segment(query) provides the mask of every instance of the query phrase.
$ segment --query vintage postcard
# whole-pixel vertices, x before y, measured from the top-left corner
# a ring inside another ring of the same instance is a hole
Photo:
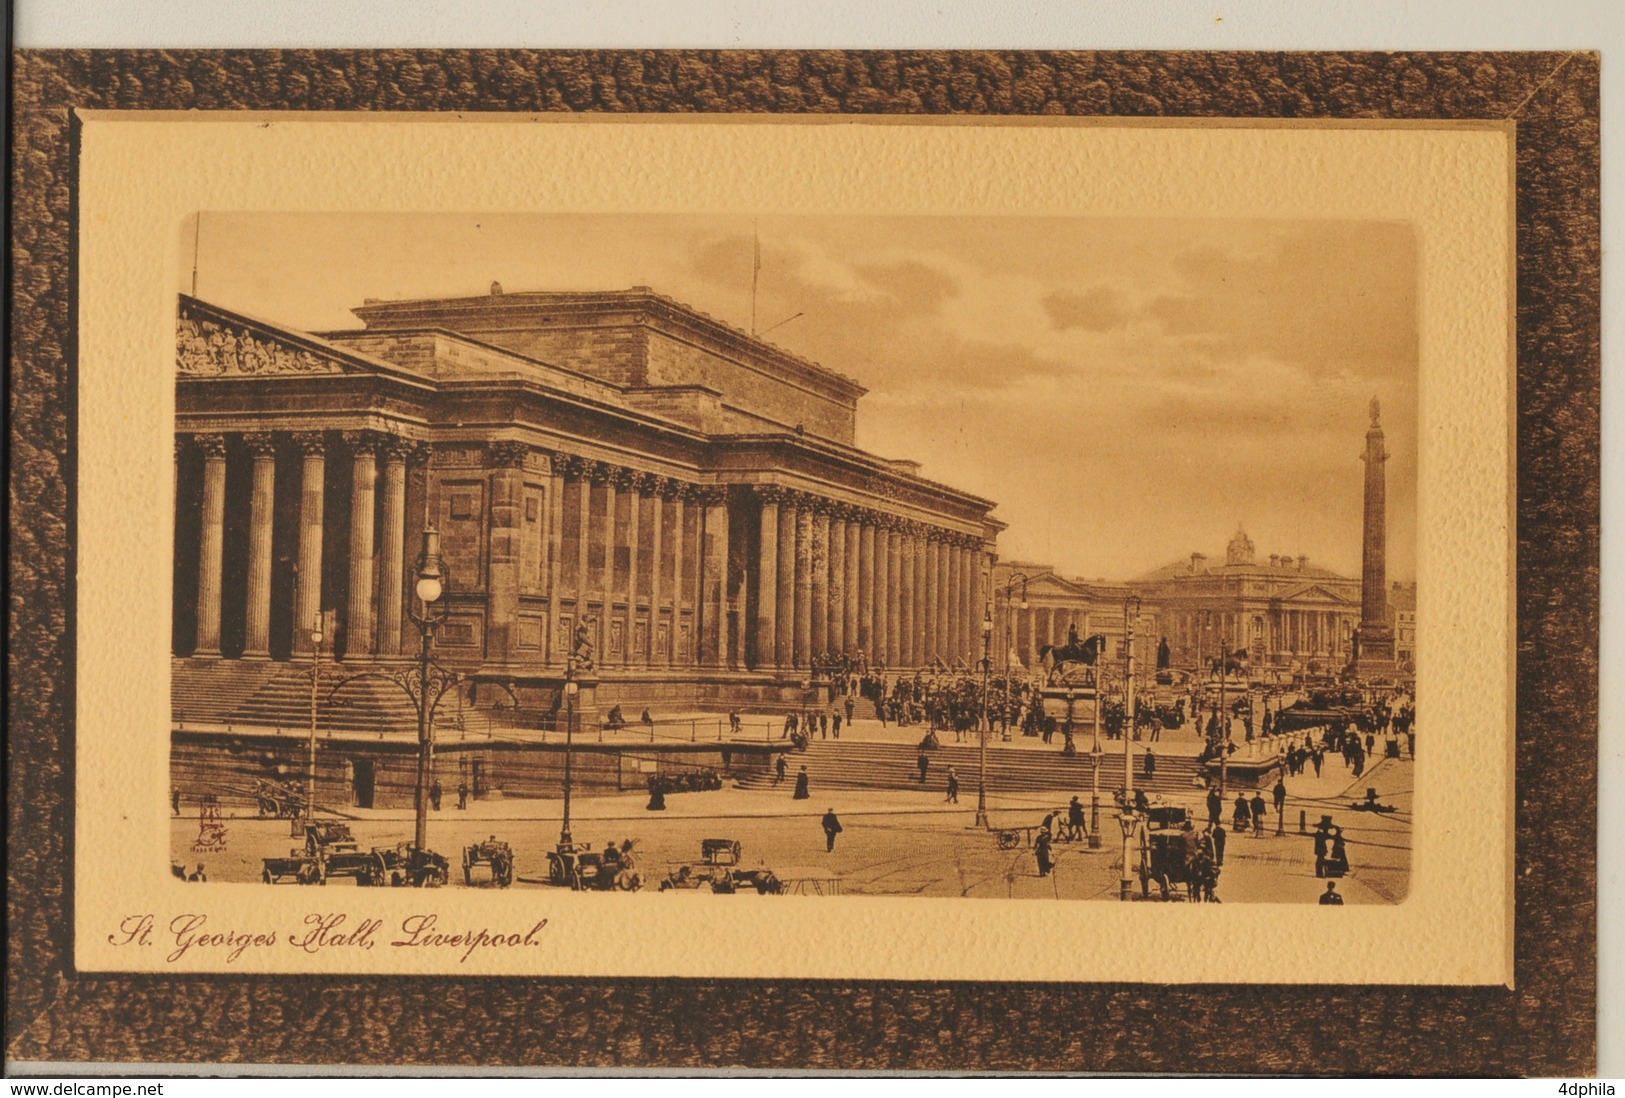
[[[90,116],[83,135],[80,783],[81,787],[76,960],[84,969],[1192,981],[1506,982],[1510,981],[1511,137],[1506,126],[1157,126],[918,121],[839,126],[737,119],[577,121]],[[1301,948],[1156,957],[1075,948],[1062,930],[1081,919],[1137,942],[1252,925],[1265,909],[1282,943],[1324,941],[1329,918],[1369,943],[1451,927],[1425,952]],[[140,597],[118,584],[131,546],[168,563]],[[772,948],[719,955],[683,943],[732,933],[772,940]]]

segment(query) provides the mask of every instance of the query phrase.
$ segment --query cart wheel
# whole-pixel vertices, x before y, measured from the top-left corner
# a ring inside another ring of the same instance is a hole
[[[274,878],[269,868],[265,868],[262,872],[262,879],[263,883],[268,884],[274,883]]]
[[[465,881],[465,886],[472,886],[472,875],[470,866],[465,862],[463,869],[463,874]]]
[[[561,861],[556,854],[549,854],[549,883],[554,886],[561,886],[566,883],[564,869]]]

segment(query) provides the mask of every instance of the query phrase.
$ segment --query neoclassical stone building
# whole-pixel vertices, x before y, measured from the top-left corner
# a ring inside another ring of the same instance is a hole
[[[1009,637],[1015,658],[1031,668],[1042,645],[1065,644],[1070,627],[1083,636],[1099,632],[1108,636],[1107,654],[1121,661],[1127,599],[1139,597],[1134,651],[1140,667],[1151,667],[1161,638],[1167,638],[1171,665],[1189,669],[1209,664],[1223,650],[1248,649],[1251,666],[1339,671],[1352,659],[1354,632],[1361,620],[1361,579],[1345,577],[1310,562],[1306,556],[1274,555],[1260,559],[1249,536],[1238,528],[1221,561],[1198,552],[1126,582],[1089,581],[1059,575],[1048,564],[1000,561],[995,570],[996,652],[1001,638]],[[1023,585],[1027,593],[1027,607],[1020,606]]]
[[[499,681],[539,706],[558,688],[576,627],[585,620],[596,642],[602,699],[690,704],[788,700],[822,653],[861,653],[894,669],[977,658],[996,536],[993,503],[920,476],[918,464],[870,455],[852,445],[860,384],[641,287],[622,292],[505,294],[497,285],[480,297],[364,303],[358,330],[306,333],[181,296],[177,324],[174,654],[187,662],[222,661],[244,667],[308,657],[310,622],[330,610],[339,624],[330,651],[346,664],[403,659],[417,653],[418,637],[407,616],[422,529],[435,526],[449,570],[448,620],[435,638],[436,659],[476,680]]]

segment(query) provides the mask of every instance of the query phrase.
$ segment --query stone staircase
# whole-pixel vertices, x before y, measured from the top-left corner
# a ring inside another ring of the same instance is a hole
[[[173,658],[171,664],[171,691],[172,719],[178,722],[229,723],[232,711],[245,702],[270,681],[289,669],[286,664],[268,662],[209,659]],[[308,725],[308,682],[307,678],[306,721]]]
[[[812,788],[918,789],[918,750],[911,745],[814,740],[805,753],[789,753],[790,775],[806,764]],[[1092,778],[1091,761],[1086,753],[1068,758],[1059,753],[990,746],[987,753],[989,786],[1004,792],[1032,792],[1077,791],[1090,788]],[[1193,758],[1158,754],[1156,775],[1147,782],[1140,768],[1142,755],[1136,751],[1135,788],[1158,794],[1191,794],[1199,771]],[[942,788],[949,766],[956,768],[963,791],[973,791],[980,761],[977,746],[947,745],[929,753],[931,760],[926,787]],[[1103,792],[1123,786],[1123,759],[1120,752],[1101,757],[1100,787]],[[737,781],[742,788],[767,788],[773,784],[772,772],[743,774]]]

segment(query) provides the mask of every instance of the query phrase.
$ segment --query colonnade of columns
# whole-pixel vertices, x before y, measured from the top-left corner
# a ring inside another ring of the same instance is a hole
[[[1040,649],[1045,645],[1058,646],[1066,644],[1071,629],[1075,628],[1081,640],[1094,632],[1106,631],[1115,634],[1122,632],[1120,620],[1110,631],[1090,626],[1097,614],[1083,607],[1029,606],[1024,609],[1017,605],[1008,605],[1000,602],[1001,612],[993,647],[995,669],[1002,671],[1006,654],[998,648],[1007,641],[1017,657],[1030,668],[1038,662]]]
[[[557,605],[558,623],[550,633],[546,660],[563,665],[574,628],[588,615],[598,620],[592,632],[599,667],[739,666],[740,654],[728,626],[729,615],[739,612],[728,586],[729,513],[726,486],[700,484],[571,455],[554,454],[547,531],[548,592]],[[564,520],[566,497],[577,513],[568,525]]]
[[[1257,654],[1261,646],[1265,660],[1286,660],[1315,657],[1346,657],[1351,651],[1350,633],[1356,620],[1356,613],[1330,610],[1274,608],[1262,608],[1256,610],[1222,611],[1189,610],[1175,612],[1173,623],[1175,645],[1193,658],[1211,659],[1217,656],[1221,641],[1228,642],[1232,650],[1244,647]]]
[[[988,555],[979,537],[797,491],[697,483],[510,441],[449,445],[445,453],[405,438],[376,431],[245,433],[229,447],[225,433],[177,437],[177,490],[181,455],[192,446],[202,457],[194,656],[220,657],[222,606],[244,606],[244,660],[270,659],[273,550],[279,448],[296,455],[298,519],[292,535],[292,653],[311,652],[310,626],[321,613],[323,571],[347,577],[339,610],[346,660],[402,656],[403,614],[409,595],[407,553],[422,522],[407,522],[407,465],[427,463],[425,517],[437,515],[454,593],[475,620],[482,597],[485,635],[461,643],[482,645],[485,661],[563,666],[585,621],[602,668],[810,669],[816,661],[860,654],[888,668],[972,664],[980,655],[980,623]],[[250,463],[246,585],[225,592],[228,452]],[[348,531],[337,544],[326,529],[328,485],[349,482]],[[449,497],[476,481],[488,492],[488,513],[459,514]],[[342,569],[323,557],[345,553]]]
[[[369,431],[339,432],[338,447],[351,461],[351,498],[346,649],[351,653],[390,657],[401,653],[402,598],[383,596],[404,589],[405,470],[408,460],[422,460],[427,450],[405,438]],[[310,632],[321,610],[326,464],[333,444],[323,432],[268,433],[251,431],[238,436],[251,465],[243,659],[269,659],[277,450],[280,445],[294,446],[301,457],[301,485],[293,595],[293,651],[309,653],[313,643]],[[221,656],[221,619],[224,600],[235,595],[223,589],[226,511],[228,435],[221,433],[203,433],[176,438],[176,488],[185,447],[195,447],[203,456],[194,655]],[[382,528],[381,545],[373,545],[375,522]],[[374,513],[381,506],[381,523]]]
[[[979,656],[979,627],[986,553],[978,537],[774,485],[754,489],[759,508],[756,558],[752,572],[757,589],[752,665],[762,668],[807,668],[835,657],[863,655],[872,664],[895,668],[974,662]]]

